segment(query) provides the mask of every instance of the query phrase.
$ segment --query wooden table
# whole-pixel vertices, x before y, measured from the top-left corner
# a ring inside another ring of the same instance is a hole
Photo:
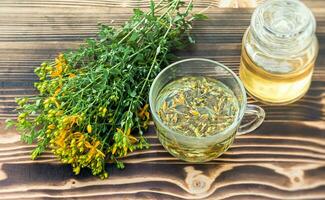
[[[41,158],[35,161],[30,161],[30,153],[35,145],[28,145],[20,142],[18,133],[13,130],[4,130],[4,119],[16,117],[14,97],[36,95],[33,83],[36,79],[33,69],[43,61],[54,58],[58,52],[77,47],[85,38],[94,36],[97,30],[97,23],[102,22],[118,25],[129,18],[133,7],[147,7],[149,1],[126,0],[0,0],[0,116],[1,120],[0,139],[0,199],[45,199],[49,198],[74,199],[222,199],[325,199],[325,21],[325,0],[307,0],[303,1],[313,10],[318,22],[317,34],[320,44],[320,51],[311,87],[307,95],[298,102],[288,106],[263,106],[267,113],[266,120],[260,128],[252,133],[238,138],[229,151],[219,158],[204,164],[191,164],[180,161],[168,154],[159,143],[152,127],[147,133],[152,149],[131,153],[125,160],[126,170],[109,169],[111,177],[107,180],[100,180],[86,172],[78,176],[73,175],[70,167],[60,164],[50,152],[46,152]],[[218,60],[238,72],[242,34],[249,24],[252,8],[228,8],[234,6],[255,7],[255,1],[221,1],[197,0],[195,5],[200,9],[212,6],[207,12],[209,20],[195,23],[193,33],[197,41],[196,45],[178,53],[182,58],[203,57]],[[259,104],[250,98],[248,102]]]

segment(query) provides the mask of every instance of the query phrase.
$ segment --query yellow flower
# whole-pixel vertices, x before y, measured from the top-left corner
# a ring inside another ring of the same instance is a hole
[[[60,110],[56,112],[55,116],[57,116],[58,117],[63,115],[63,112],[64,111]]]
[[[104,117],[107,111],[107,108],[106,107],[102,109],[102,117]]]
[[[117,132],[118,132],[123,134],[123,130],[119,128],[116,128]]]
[[[66,61],[63,54],[61,52],[55,59],[56,64],[60,63],[66,65]]]
[[[101,142],[100,144],[100,141],[97,140],[95,143],[94,141],[92,146],[88,141],[85,142],[85,146],[89,149],[87,158],[86,162],[88,162],[96,155],[94,154],[98,154],[100,156],[105,157],[105,154],[104,154],[96,147],[100,146]]]
[[[85,146],[90,149],[93,147],[88,141],[85,141]]]
[[[70,119],[71,125],[77,124],[78,125],[79,125],[79,121],[80,117],[77,115],[73,115],[75,116],[71,116]]]
[[[129,128],[126,133],[127,136],[130,135],[131,131],[131,128]]]
[[[129,134],[128,138],[133,145],[135,142],[137,142],[137,140],[134,136],[130,135]]]
[[[105,154],[101,151],[99,149],[95,150],[97,151],[97,155],[98,155],[104,158],[105,156]]]
[[[60,105],[56,98],[54,96],[52,97],[51,97],[45,100],[44,104],[47,105],[45,104],[51,103],[55,103],[56,107],[58,107],[59,109]]]
[[[194,110],[190,110],[190,113],[195,116],[198,116],[200,113],[198,111]]]
[[[128,139],[132,144],[136,142],[137,140],[134,136],[129,133],[131,133],[131,129],[129,128],[126,134],[126,135],[128,138]]]
[[[147,103],[139,112],[138,114],[140,118],[143,118],[145,114],[146,113],[149,106]]]
[[[53,96],[55,97],[56,96],[60,93],[61,89],[61,87],[60,87],[56,89]]]
[[[72,73],[70,73],[69,76],[69,78],[73,78],[77,76],[76,75]]]
[[[63,147],[64,145],[64,141],[66,138],[67,132],[68,131],[65,130],[61,131],[58,137],[57,137],[55,142],[58,146]]]
[[[92,127],[89,123],[87,126],[87,132],[90,133],[92,132]]]
[[[62,72],[66,71],[67,65],[66,67],[67,63],[65,59],[63,54],[59,54],[57,58],[55,60],[55,70],[53,71],[51,71],[51,78],[60,77],[62,76]]]
[[[74,115],[72,116],[65,116],[63,119],[63,123],[64,127],[69,128],[70,128],[75,124],[79,125],[79,123],[81,119],[82,118],[78,115]]]
[[[47,128],[51,130],[55,129],[56,126],[54,124],[50,124]]]
[[[22,120],[26,118],[28,114],[26,113],[21,113],[20,115],[19,113],[18,120]]]
[[[114,143],[112,150],[112,154],[114,155],[117,149],[116,143],[115,145]]]
[[[150,118],[150,113],[149,112],[145,112],[145,115],[148,121]]]
[[[76,132],[72,133],[76,136],[75,137],[79,139],[79,140],[82,139],[83,139],[84,135],[82,133],[78,132]]]
[[[56,66],[56,70],[51,72],[51,78],[60,77],[62,73],[63,70],[62,65],[61,63],[57,63]]]

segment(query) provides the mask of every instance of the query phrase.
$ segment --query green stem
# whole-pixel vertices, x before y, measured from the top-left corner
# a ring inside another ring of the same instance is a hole
[[[142,96],[143,91],[145,87],[146,87],[153,69],[157,63],[157,58],[160,53],[161,46],[160,43],[156,50],[156,53],[152,62],[151,66],[144,82],[141,89],[139,94],[136,99],[137,101],[141,95]],[[172,27],[172,23],[171,18],[169,15],[170,21],[170,25],[163,37],[165,39],[170,31]],[[128,112],[131,112],[131,108],[134,103],[134,100],[133,100],[128,109]],[[126,130],[132,127],[127,127],[130,125],[128,124],[126,124],[125,129]],[[128,122],[128,117],[127,120]]]
[[[145,16],[141,21],[136,24],[130,32],[128,32],[128,34],[123,37],[118,43],[118,45],[119,45],[134,32],[146,19]],[[157,7],[161,6],[159,5],[165,0],[162,0],[155,6]],[[148,16],[152,14],[152,11],[148,11],[150,12],[146,13],[146,16]]]

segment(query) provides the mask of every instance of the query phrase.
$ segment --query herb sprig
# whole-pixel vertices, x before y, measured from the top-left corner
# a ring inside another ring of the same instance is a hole
[[[149,148],[149,145],[143,136],[143,131],[147,128],[150,117],[147,103],[149,86],[162,67],[168,65],[172,49],[184,47],[183,34],[190,30],[192,19],[200,19],[205,16],[198,14],[188,18],[193,7],[192,1],[187,4],[181,0],[162,0],[156,4],[151,0],[150,9],[147,13],[135,8],[133,17],[120,28],[102,25],[96,39],[88,39],[85,44],[75,51],[60,54],[53,62],[45,62],[39,67],[34,70],[40,80],[34,84],[40,93],[37,97],[17,99],[19,115],[16,121],[7,121],[8,126],[15,125],[22,136],[23,141],[31,143],[37,140],[37,146],[32,153],[33,160],[49,147],[56,156],[64,163],[72,165],[74,173],[78,174],[82,168],[90,168],[93,175],[98,175],[102,178],[107,178],[108,174],[104,168],[107,161],[115,163],[118,168],[124,168],[123,163],[118,159],[137,149]]]

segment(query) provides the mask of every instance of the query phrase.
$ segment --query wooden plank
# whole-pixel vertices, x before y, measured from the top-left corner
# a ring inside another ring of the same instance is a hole
[[[30,152],[36,146],[21,143],[17,132],[13,130],[4,130],[4,119],[16,117],[14,98],[22,96],[31,96],[36,94],[33,84],[36,78],[32,70],[43,61],[54,58],[58,52],[77,48],[85,38],[93,37],[97,30],[97,23],[101,22],[114,25],[120,25],[129,18],[134,7],[148,8],[148,1],[128,0],[123,1],[111,0],[18,0],[1,0],[0,5],[0,194],[3,199],[48,199],[52,198],[73,199],[237,199],[325,199],[325,61],[325,3],[321,0],[303,0],[314,12],[318,23],[317,34],[320,44],[320,50],[311,87],[304,98],[290,106],[263,106],[267,113],[266,121],[259,129],[248,135],[238,137],[230,150],[219,158],[204,164],[191,164],[180,161],[168,154],[159,143],[152,125],[146,135],[152,146],[149,150],[133,152],[125,158],[126,170],[118,170],[109,166],[110,178],[103,181],[91,176],[89,171],[84,171],[78,176],[73,175],[69,166],[61,165],[50,152],[46,152],[41,158],[35,161],[30,161]],[[196,10],[202,10],[208,6],[212,7],[206,12],[210,19],[195,23],[192,32],[197,44],[176,53],[180,58],[203,57],[220,61],[238,73],[242,35],[249,24],[253,8],[233,8],[255,6],[255,1],[223,0],[195,0]],[[249,103],[262,105],[250,98]]]

